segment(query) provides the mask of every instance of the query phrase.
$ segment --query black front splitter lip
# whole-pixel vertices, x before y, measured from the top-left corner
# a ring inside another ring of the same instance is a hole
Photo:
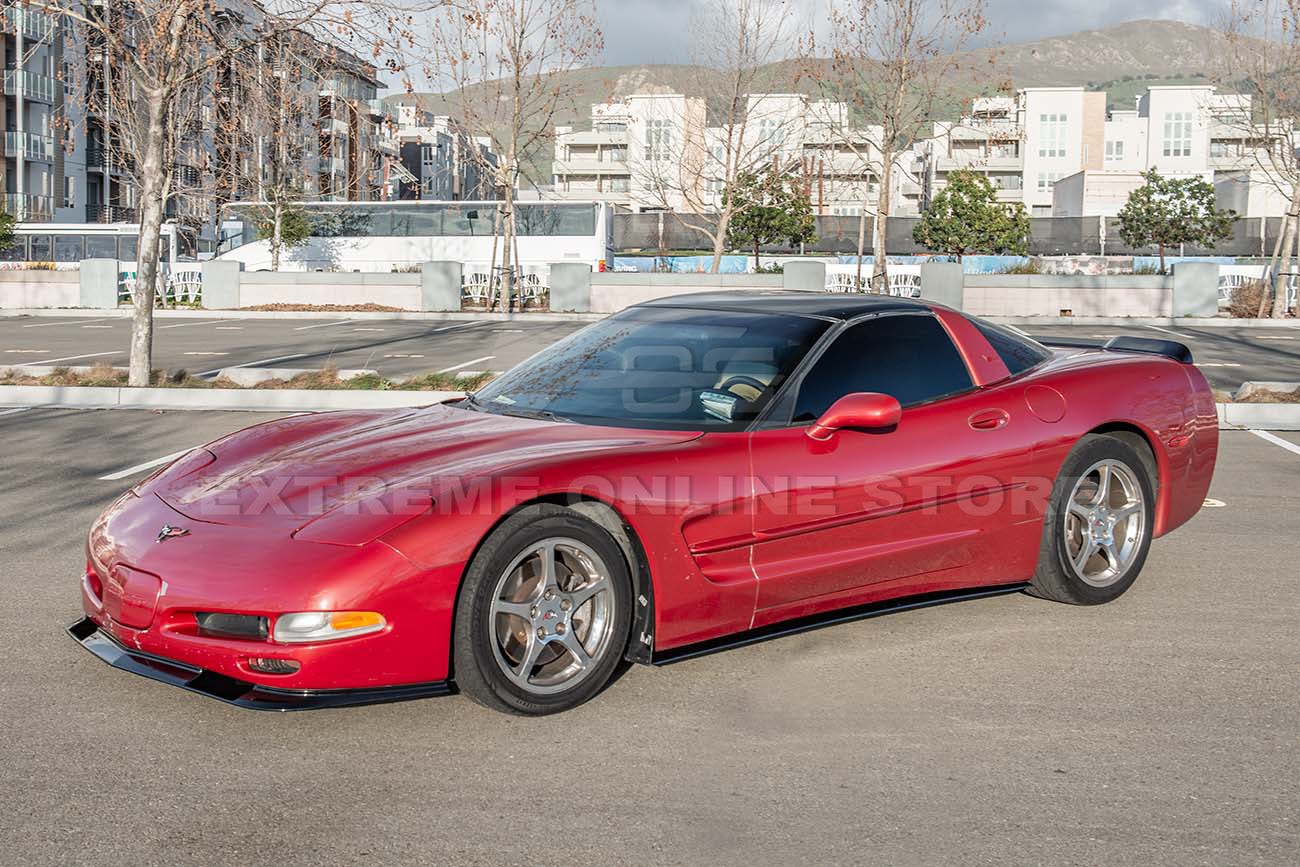
[[[375,704],[449,695],[453,688],[445,681],[384,687],[319,690],[293,690],[264,686],[126,647],[87,617],[67,627],[67,632],[79,643],[93,654],[113,667],[247,709],[270,711],[295,711]]]

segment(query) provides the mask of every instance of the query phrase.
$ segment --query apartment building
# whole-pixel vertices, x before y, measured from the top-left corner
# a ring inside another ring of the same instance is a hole
[[[1025,88],[1015,95],[975,99],[970,113],[955,121],[936,121],[932,137],[916,144],[926,201],[945,186],[949,172],[962,168],[984,174],[996,188],[999,201],[1020,202],[1035,216],[1112,216],[1123,206],[1129,192],[1142,184],[1141,172],[1154,168],[1165,176],[1200,177],[1214,183],[1221,204],[1248,216],[1277,216],[1285,209],[1284,181],[1267,167],[1272,153],[1284,164],[1293,154],[1294,138],[1290,129],[1263,130],[1252,121],[1250,96],[1217,93],[1212,86],[1150,86],[1134,110],[1106,110],[1106,94],[1077,87]]]
[[[551,198],[606,201],[638,211],[708,211],[721,203],[729,161],[754,169],[775,166],[802,180],[818,215],[858,215],[865,206],[873,212],[879,199],[879,180],[872,166],[878,163],[879,127],[851,127],[848,108],[842,103],[815,100],[801,94],[764,93],[747,96],[742,124],[717,125],[708,115],[705,100],[678,94],[635,94],[616,102],[592,105],[589,127],[558,126],[556,132]],[[912,173],[914,156],[901,156],[894,181],[894,213],[916,213],[923,187]]]
[[[399,125],[397,135],[400,147],[403,176],[399,192],[401,198],[444,201],[461,200],[492,200],[500,198],[493,173],[499,162],[488,138],[470,136],[448,116],[430,114],[413,105],[397,105]]]
[[[381,200],[397,197],[400,161],[396,117],[377,95],[381,87],[375,66],[334,46],[325,49],[305,34],[294,34],[289,47],[264,44],[212,70],[212,78],[183,121],[167,217],[184,227],[187,239],[215,238],[219,207],[228,201],[264,198],[270,178],[272,153],[291,153],[302,197],[341,200]],[[37,223],[130,223],[138,220],[138,196],[133,179],[133,156],[122,146],[115,108],[130,96],[94,30],[85,31],[30,6],[5,1],[0,7],[0,60],[3,66],[0,118],[5,134],[0,146],[5,168],[0,180],[4,210],[22,221]],[[254,125],[247,98],[256,86],[294,106],[273,128]],[[214,26],[244,27],[237,0],[214,14]],[[295,48],[317,59],[296,66],[284,60]],[[87,3],[88,15],[102,13],[103,3]]]

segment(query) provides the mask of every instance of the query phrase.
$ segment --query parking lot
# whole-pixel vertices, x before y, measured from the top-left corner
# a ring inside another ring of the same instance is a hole
[[[233,312],[225,317],[160,317],[157,321],[154,364],[159,368],[209,374],[226,367],[376,369],[382,375],[471,370],[504,371],[549,344],[588,324],[584,321],[410,320],[353,318],[241,318]],[[1294,381],[1300,368],[1300,329],[1225,327],[1089,326],[1024,326],[1033,335],[1105,338],[1124,333],[1186,342],[1214,387],[1231,390],[1247,380]],[[0,317],[0,370],[10,365],[125,365],[131,325],[126,317]]]
[[[1293,864],[1300,849],[1300,612],[1295,579],[1300,553],[1300,435],[1278,434],[1296,450],[1247,432],[1224,433],[1211,508],[1153,547],[1144,572],[1130,593],[1108,607],[1069,607],[1019,594],[888,615],[658,668],[633,667],[597,699],[565,715],[538,719],[505,718],[458,697],[331,711],[275,715],[241,710],[107,667],[68,639],[62,628],[78,617],[84,534],[95,514],[162,457],[267,417],[241,413],[32,410],[0,410],[0,531],[3,646],[0,661],[3,864],[32,864],[423,863],[731,864],[778,863],[1177,865]]]

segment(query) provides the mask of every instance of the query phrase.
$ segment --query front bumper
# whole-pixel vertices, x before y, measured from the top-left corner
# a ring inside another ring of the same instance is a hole
[[[447,695],[452,691],[448,681],[348,689],[287,689],[264,686],[127,647],[86,617],[68,627],[67,632],[85,648],[111,666],[248,709],[282,711],[316,709],[392,702]]]

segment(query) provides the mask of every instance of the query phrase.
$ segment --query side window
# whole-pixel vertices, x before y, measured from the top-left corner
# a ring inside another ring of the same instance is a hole
[[[1050,357],[1050,351],[1031,339],[1023,337],[996,325],[971,317],[969,319],[988,341],[1013,376],[1035,366]]]
[[[853,392],[877,392],[891,395],[907,406],[970,389],[973,385],[968,370],[943,326],[933,315],[886,315],[852,326],[839,335],[810,371],[801,385],[792,420],[796,423],[814,421],[840,397]]]

